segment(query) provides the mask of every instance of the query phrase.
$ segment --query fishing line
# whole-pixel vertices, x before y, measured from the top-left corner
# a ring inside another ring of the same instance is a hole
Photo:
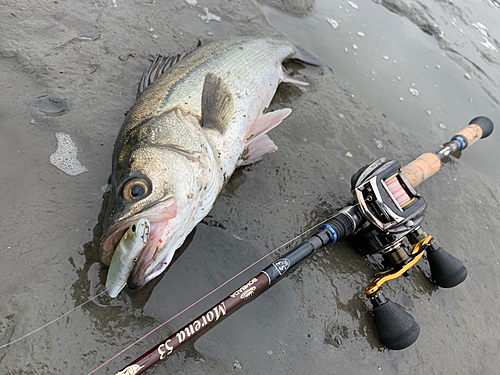
[[[166,321],[143,336],[112,357],[88,374],[91,375],[106,365],[129,349],[134,346],[159,329],[187,311],[211,295],[230,282],[255,265],[284,247],[288,245],[305,234],[310,231],[331,219],[333,216],[317,224],[298,235],[265,255],[251,264],[241,271],[207,294]]]
[[[23,336],[18,338],[15,340],[7,343],[0,346],[0,350],[15,343],[45,328],[59,320],[90,302],[104,294],[108,290],[104,290],[104,291],[97,295],[88,299],[88,300],[69,311],[51,321],[46,324]]]

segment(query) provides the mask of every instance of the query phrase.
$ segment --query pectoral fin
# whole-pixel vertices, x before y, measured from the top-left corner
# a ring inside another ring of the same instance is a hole
[[[205,78],[202,95],[202,127],[207,128],[213,128],[218,130],[223,135],[233,119],[234,113],[234,101],[232,93],[229,90],[227,86],[221,78],[214,74],[208,73]]]

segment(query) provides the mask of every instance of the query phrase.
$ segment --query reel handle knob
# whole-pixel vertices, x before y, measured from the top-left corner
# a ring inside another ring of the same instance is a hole
[[[380,341],[388,348],[394,350],[402,350],[412,345],[417,339],[421,329],[412,316],[403,310],[390,300],[385,298],[380,290],[373,295],[368,297],[372,303],[375,323]]]
[[[444,250],[433,241],[427,250],[427,258],[430,266],[432,278],[437,285],[444,288],[451,288],[456,286],[463,282],[466,279],[468,272],[466,268],[461,261]]]

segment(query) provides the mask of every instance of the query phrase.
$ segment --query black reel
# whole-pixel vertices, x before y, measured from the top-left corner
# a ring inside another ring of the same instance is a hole
[[[427,203],[415,190],[418,185],[437,172],[441,166],[441,161],[457,151],[461,151],[483,138],[489,137],[494,127],[491,119],[481,116],[475,118],[436,153],[425,153],[404,167],[396,161],[381,158],[360,169],[351,179],[351,189],[357,204],[345,208],[332,217],[329,221],[319,227],[317,236],[326,239],[320,241],[323,246],[335,243],[342,238],[354,234],[358,242],[360,251],[365,255],[382,255],[385,270],[374,275],[375,279],[365,290],[365,294],[372,304],[377,329],[381,342],[388,348],[398,350],[412,345],[418,338],[420,328],[411,315],[401,309],[382,294],[381,287],[385,282],[401,276],[410,276],[412,267],[422,258],[425,251],[430,266],[432,281],[440,287],[449,288],[459,285],[467,276],[467,270],[461,262],[437,245],[432,237],[421,228]]]
[[[413,317],[384,296],[380,288],[382,284],[389,280],[402,276],[410,276],[412,267],[421,259],[425,250],[430,265],[433,282],[442,287],[449,288],[460,284],[467,277],[467,270],[461,262],[438,246],[433,239],[422,230],[421,225],[427,204],[401,171],[401,164],[396,161],[381,158],[364,167],[354,174],[351,180],[353,194],[358,204],[357,209],[365,220],[354,233],[361,252],[365,255],[379,254],[383,256],[384,265],[387,269],[374,275],[375,279],[365,290],[365,294],[372,303],[375,321],[380,341],[390,349],[399,350],[410,346],[417,340],[420,330]]]

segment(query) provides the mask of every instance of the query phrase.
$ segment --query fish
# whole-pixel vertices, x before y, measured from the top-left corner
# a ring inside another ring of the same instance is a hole
[[[127,284],[129,289],[136,290],[163,272],[171,262],[175,252],[194,228],[209,212],[224,186],[236,168],[260,161],[267,154],[278,149],[266,133],[281,123],[291,112],[290,107],[266,112],[279,84],[283,82],[308,85],[289,76],[282,65],[285,60],[292,59],[318,66],[325,66],[314,55],[284,39],[239,37],[210,43],[187,54],[158,57],[144,74],[139,86],[137,100],[130,110],[117,137],[112,155],[111,191],[103,225],[100,253],[101,262],[109,266],[117,245],[130,226],[143,217],[150,221],[150,236],[131,272]]]
[[[106,280],[106,290],[111,298],[115,298],[125,286],[135,264],[141,252],[148,242],[150,230],[150,224],[148,219],[142,218],[135,223],[132,224],[122,237],[114,253],[111,261],[109,267]]]

